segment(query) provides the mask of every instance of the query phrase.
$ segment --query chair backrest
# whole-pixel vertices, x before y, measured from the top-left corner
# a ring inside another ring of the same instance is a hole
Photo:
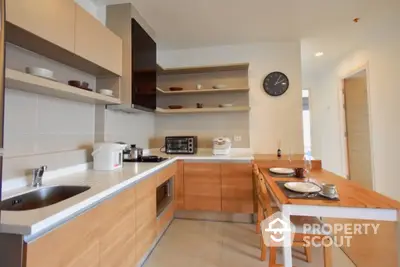
[[[260,190],[258,197],[259,205],[263,208],[264,212],[264,217],[266,218],[271,216],[275,213],[272,206],[273,200],[266,186],[266,182],[264,177],[262,173],[258,173],[258,186]]]
[[[254,187],[255,188],[255,192],[254,192],[257,198],[257,200],[260,193],[260,188],[258,179],[259,174],[260,174],[258,165],[255,163],[252,164],[253,169],[251,170],[253,170],[252,174]]]

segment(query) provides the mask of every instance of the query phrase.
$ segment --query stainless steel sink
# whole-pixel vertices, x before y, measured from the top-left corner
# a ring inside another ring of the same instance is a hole
[[[90,189],[90,186],[53,186],[49,187],[45,187],[20,195],[5,200],[1,202],[0,206],[0,210],[11,211],[20,211],[36,209],[44,207],[55,204],[62,201],[77,195]]]

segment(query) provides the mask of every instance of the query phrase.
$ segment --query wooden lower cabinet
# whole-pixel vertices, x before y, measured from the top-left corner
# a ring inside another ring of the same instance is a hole
[[[117,267],[124,267],[133,266],[135,262],[135,229],[134,225],[135,221],[135,188],[129,188],[112,198],[105,201],[98,206],[84,213],[36,240],[26,244],[26,267],[96,267],[100,266]]]
[[[135,248],[136,250],[136,260],[138,263],[151,247],[156,238],[157,234],[156,209],[156,191],[157,175],[143,180],[136,185],[136,240],[137,240]]]
[[[221,163],[221,172],[222,194],[221,192],[222,200],[222,211],[226,212],[241,213],[245,213],[252,214],[254,209],[253,202],[253,192],[252,169],[252,165],[248,163]]]
[[[215,211],[221,211],[221,183],[220,168],[222,166],[218,163],[184,163],[184,206],[185,210]]]
[[[184,210],[185,206],[184,205],[184,163],[182,160],[178,160],[177,165],[176,172],[174,180],[174,199],[175,209],[178,210]]]

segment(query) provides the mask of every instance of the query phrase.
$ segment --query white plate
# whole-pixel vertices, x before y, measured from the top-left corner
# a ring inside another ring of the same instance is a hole
[[[321,191],[321,188],[316,185],[312,183],[302,182],[289,182],[284,184],[284,186],[288,189],[292,191],[303,193],[316,193]]]
[[[273,173],[277,174],[281,174],[286,175],[294,174],[294,170],[290,168],[270,168],[269,170]]]

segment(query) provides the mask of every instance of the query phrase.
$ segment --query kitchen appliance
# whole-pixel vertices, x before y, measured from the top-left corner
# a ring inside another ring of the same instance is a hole
[[[137,112],[137,110],[148,111],[153,112],[156,108],[157,58],[157,47],[156,43],[148,33],[143,29],[147,26],[142,27],[135,19],[131,18],[131,12],[124,12],[125,16],[120,12],[118,6],[107,8],[107,26],[122,38],[123,43],[131,44],[123,47],[123,73],[128,73],[126,79],[127,83],[124,85],[128,88],[127,92],[120,96],[122,105],[108,105],[107,108],[132,113]],[[134,9],[131,5],[126,5],[125,9],[130,8],[133,13]]]
[[[2,182],[3,148],[3,143],[4,135],[3,137],[4,127],[4,86],[5,68],[4,63],[5,65],[5,57],[4,53],[5,49],[5,11],[5,0],[0,0],[0,69],[0,125],[0,203],[2,198],[1,196],[2,194]],[[1,210],[0,212],[0,219],[1,217]]]
[[[157,156],[143,156],[137,159],[124,159],[124,162],[133,162],[144,163],[161,162],[168,159],[168,158],[161,157]]]
[[[229,155],[231,149],[232,143],[230,139],[226,137],[218,137],[213,139],[213,155]]]
[[[126,147],[126,145],[115,143],[96,143],[94,146],[94,151],[92,152],[93,160],[93,166],[94,170],[108,171],[117,169],[122,168],[123,162],[123,151]]]
[[[197,152],[197,136],[168,136],[166,137],[165,138],[165,153],[168,154],[196,154]]]
[[[166,181],[157,187],[156,192],[156,200],[157,218],[171,202],[173,199],[173,179],[171,178]]]

